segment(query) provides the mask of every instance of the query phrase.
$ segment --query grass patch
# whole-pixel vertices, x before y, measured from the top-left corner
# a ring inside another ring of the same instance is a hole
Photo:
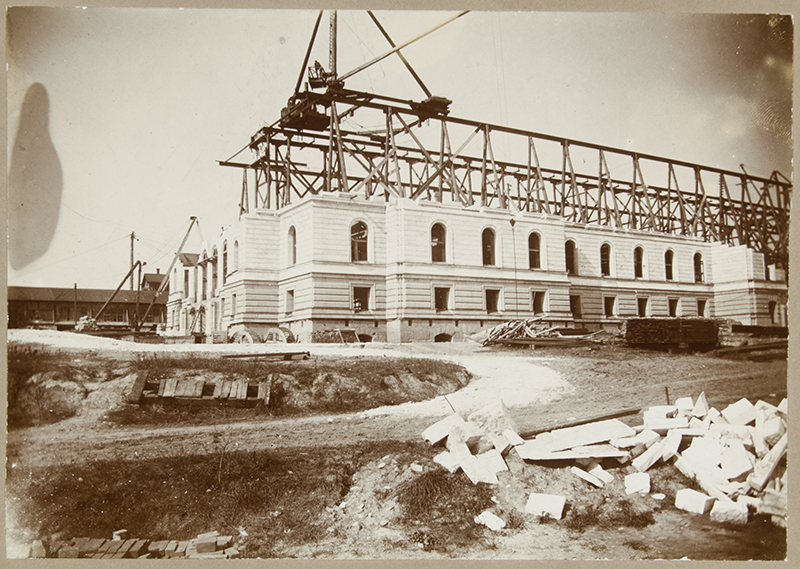
[[[332,522],[326,508],[338,504],[351,488],[353,475],[363,466],[390,452],[422,452],[422,444],[386,441],[342,447],[310,447],[284,451],[216,453],[204,456],[184,456],[177,447],[174,456],[163,456],[147,460],[95,462],[79,466],[69,465],[23,472],[12,468],[7,469],[7,497],[15,503],[16,523],[9,530],[23,528],[34,533],[36,538],[47,539],[55,534],[64,539],[75,537],[109,537],[113,531],[124,527],[133,535],[149,539],[189,539],[200,533],[215,530],[224,535],[238,535],[237,528],[244,527],[249,535],[245,555],[249,557],[281,557],[281,548],[316,542],[327,536]]]
[[[622,527],[628,527],[640,529],[656,522],[652,511],[639,511],[629,500],[620,500],[601,507],[591,505],[578,508],[570,513],[563,522],[564,527],[581,532],[593,527],[610,530]]]
[[[475,516],[494,505],[491,499],[493,488],[485,484],[474,485],[463,475],[450,473],[443,470],[434,470],[423,473],[419,476],[400,485],[395,492],[398,504],[402,507],[401,523],[410,528],[418,528],[411,531],[411,541],[421,543],[424,549],[451,553],[454,549],[474,546],[482,542],[484,534],[483,527],[474,522]]]

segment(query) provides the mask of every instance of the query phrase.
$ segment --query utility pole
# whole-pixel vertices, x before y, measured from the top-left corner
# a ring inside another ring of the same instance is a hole
[[[329,63],[330,71],[334,80],[337,78],[337,10],[332,10],[330,14],[330,23],[329,46]]]
[[[131,269],[130,286],[130,290],[134,292],[134,275],[133,271],[134,263],[134,243],[135,237],[134,232],[131,232],[130,237],[131,242],[130,245],[130,265]]]
[[[77,283],[75,283],[74,286],[74,304],[73,311],[75,324],[77,325],[78,318],[77,313],[77,308],[78,294]]]

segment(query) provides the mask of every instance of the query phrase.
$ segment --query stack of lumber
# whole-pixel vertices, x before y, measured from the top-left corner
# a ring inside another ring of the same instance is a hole
[[[145,383],[139,401],[143,403],[208,404],[222,404],[240,406],[248,406],[260,404],[269,405],[272,379],[271,374],[266,381],[253,381],[242,379],[234,381],[220,380],[206,382],[200,378],[177,378],[173,377],[161,378],[157,382]]]
[[[519,436],[503,403],[487,407],[464,419],[456,413],[430,426],[422,436],[432,444],[444,444],[447,448],[433,460],[451,472],[463,471],[473,483],[499,484],[498,473],[509,470],[505,458],[512,448],[523,461],[537,463],[572,462],[571,473],[592,486],[600,488],[618,482],[620,495],[650,493],[649,469],[660,462],[672,466],[693,481],[703,492],[685,488],[675,495],[675,507],[699,514],[710,513],[711,519],[719,522],[745,524],[751,513],[768,515],[774,524],[786,527],[787,511],[787,477],[785,460],[788,444],[787,399],[776,406],[760,400],[755,405],[743,398],[720,411],[708,406],[705,393],[694,400],[690,397],[679,398],[674,405],[653,406],[644,411],[641,425],[631,427],[613,417],[544,431],[527,440]],[[559,518],[566,497],[532,494],[527,512]],[[621,470],[624,477],[615,476],[614,470]]]
[[[62,558],[125,559],[167,558],[222,559],[240,557],[239,549],[234,542],[233,536],[222,536],[216,531],[200,534],[195,538],[187,540],[168,540],[128,539],[126,529],[115,532],[111,539],[79,537],[62,542],[46,542],[39,540],[32,542],[30,558]]]
[[[488,330],[481,341],[482,346],[488,346],[498,344],[523,344],[528,345],[539,344],[569,346],[582,345],[595,334],[562,336],[557,327],[552,327],[541,322],[547,316],[541,316],[524,320],[513,320],[505,322]]]
[[[626,321],[626,342],[632,346],[653,346],[657,345],[690,346],[716,346],[718,337],[718,324],[715,320],[696,318],[631,318]]]

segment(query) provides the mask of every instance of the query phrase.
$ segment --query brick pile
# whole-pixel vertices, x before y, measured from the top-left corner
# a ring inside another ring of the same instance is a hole
[[[79,537],[63,542],[46,542],[39,540],[34,541],[31,547],[30,558],[77,558],[110,559],[181,558],[206,559],[227,559],[240,557],[240,552],[234,541],[233,536],[222,536],[216,531],[201,534],[191,540],[155,540],[128,538],[126,529],[114,532],[111,539]]]
[[[543,432],[528,440],[521,439],[503,402],[485,407],[465,419],[456,413],[432,425],[422,433],[431,445],[444,444],[445,450],[435,456],[434,461],[450,472],[462,471],[474,483],[498,484],[498,472],[509,470],[504,457],[513,449],[526,462],[574,461],[571,473],[598,489],[616,478],[599,464],[605,459],[616,461],[630,473],[623,479],[626,494],[650,494],[650,478],[647,471],[658,462],[669,463],[694,482],[703,492],[687,488],[678,492],[675,503],[677,508],[710,517],[719,522],[745,524],[751,512],[768,515],[776,525],[786,527],[787,500],[785,456],[788,444],[786,398],[777,407],[760,400],[755,405],[744,398],[720,411],[709,407],[704,392],[695,401],[690,397],[678,399],[674,405],[653,406],[644,411],[642,424],[632,428],[615,418]],[[560,519],[566,502],[564,496],[530,494],[526,513]]]

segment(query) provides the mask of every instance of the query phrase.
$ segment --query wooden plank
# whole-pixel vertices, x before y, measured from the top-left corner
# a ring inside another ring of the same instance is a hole
[[[554,452],[571,448],[599,443],[613,439],[629,437],[636,435],[634,430],[617,419],[611,419],[602,421],[550,431],[546,446],[549,451]]]
[[[237,383],[239,384],[238,387],[236,399],[238,400],[242,400],[246,399],[247,389],[247,380],[239,380]]]
[[[162,378],[159,382],[158,396],[160,397],[163,396],[167,380]]]
[[[222,386],[220,394],[220,399],[228,399],[230,395],[232,385],[231,382],[222,380]]]
[[[215,381],[215,385],[213,395],[212,395],[214,399],[219,399],[221,395],[222,388],[223,382],[224,381],[220,380],[216,382]]]
[[[177,378],[168,378],[166,381],[166,386],[163,393],[163,397],[174,397],[175,395],[178,382]]]
[[[547,444],[537,440],[526,441],[523,445],[514,447],[520,457],[525,460],[539,461],[572,460],[590,458],[600,459],[603,458],[626,458],[630,455],[628,452],[607,444],[578,447],[563,451],[555,452],[547,450]]]
[[[194,381],[194,390],[192,396],[198,398],[202,397],[202,393],[205,385],[205,380],[199,379]]]
[[[178,380],[174,389],[174,397],[183,397],[185,393],[186,389],[186,380]]]

